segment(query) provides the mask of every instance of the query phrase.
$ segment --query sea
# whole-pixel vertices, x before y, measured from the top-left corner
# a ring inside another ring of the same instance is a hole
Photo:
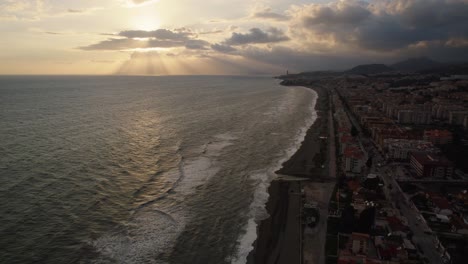
[[[277,176],[274,172],[296,151],[317,115],[314,109],[317,95],[313,90],[300,87],[286,87],[279,85],[279,81],[270,77],[213,76],[0,76],[0,263],[216,263],[244,263],[253,246],[259,221],[268,216],[265,207],[270,182]]]

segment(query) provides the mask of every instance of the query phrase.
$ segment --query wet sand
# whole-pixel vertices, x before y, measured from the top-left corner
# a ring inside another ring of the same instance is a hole
[[[302,239],[301,206],[301,187],[312,184],[312,187],[306,187],[313,190],[313,182],[306,182],[307,178],[315,180],[328,177],[328,166],[322,167],[327,161],[327,143],[319,138],[323,136],[328,136],[328,112],[329,104],[327,91],[321,88],[313,88],[319,94],[315,108],[318,115],[317,119],[307,132],[305,138],[297,152],[287,161],[283,165],[277,173],[281,175],[300,176],[297,180],[285,180],[279,179],[272,182],[269,188],[269,192],[270,196],[266,206],[268,212],[270,217],[262,221],[259,225],[257,230],[258,236],[254,244],[254,250],[248,255],[247,264],[253,264],[274,263],[278,264],[285,263],[302,263],[302,247],[301,243]],[[322,200],[329,199],[324,195],[319,195],[318,199]]]

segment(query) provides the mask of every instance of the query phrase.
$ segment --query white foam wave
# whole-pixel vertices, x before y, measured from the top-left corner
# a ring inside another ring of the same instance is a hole
[[[268,189],[271,182],[277,176],[274,172],[280,169],[282,164],[290,158],[300,147],[305,138],[307,131],[317,119],[317,112],[315,111],[315,107],[317,100],[317,93],[309,88],[301,87],[296,88],[305,89],[314,95],[314,99],[309,106],[309,111],[310,117],[304,120],[304,124],[298,132],[292,145],[285,151],[283,156],[277,161],[273,163],[271,167],[262,172],[257,171],[250,175],[251,179],[255,180],[257,184],[253,200],[250,206],[250,217],[245,227],[243,233],[238,240],[238,251],[236,256],[231,261],[232,264],[246,264],[249,253],[254,249],[253,245],[257,237],[257,226],[260,221],[269,217],[265,207],[269,197]],[[280,107],[285,107],[282,103]]]
[[[107,234],[90,243],[96,248],[103,258],[110,258],[119,261],[119,263],[155,263],[156,259],[159,259],[157,255],[161,252],[169,252],[175,241],[190,217],[180,204],[177,206],[172,205],[166,206],[159,204],[152,204],[135,212],[129,224],[129,227],[124,230]],[[194,191],[196,187],[202,185],[219,171],[216,159],[226,147],[232,145],[236,137],[230,134],[221,134],[213,137],[211,141],[201,146],[191,149],[195,152],[192,158],[181,158],[179,167],[166,172],[163,176],[166,180],[174,184],[173,191],[183,195],[176,195],[175,200],[178,197],[185,197]],[[97,264],[103,260],[96,260]],[[182,201],[174,201],[179,203]]]
[[[180,170],[183,179],[177,187],[176,191],[180,191],[187,194],[194,190],[198,186],[202,185],[215,175],[219,170],[216,157],[218,157],[226,147],[235,144],[232,142],[238,138],[233,135],[234,134],[227,133],[214,136],[212,140],[206,144],[204,146],[200,153],[197,154],[196,157],[185,160],[183,165]]]
[[[133,217],[131,224],[131,228],[126,228],[125,232],[121,232],[105,235],[92,242],[92,245],[97,249],[102,256],[94,262],[99,263],[106,263],[110,259],[123,263],[162,263],[158,258],[159,252],[164,252],[170,250],[170,246],[184,227],[183,222],[183,217],[180,216],[174,217],[178,222],[166,216],[169,214],[155,210],[144,210]]]

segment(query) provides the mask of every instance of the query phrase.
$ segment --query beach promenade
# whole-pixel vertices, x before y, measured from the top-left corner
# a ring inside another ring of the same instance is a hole
[[[319,223],[313,228],[304,227],[303,252],[303,264],[320,264],[325,263],[325,246],[327,227],[327,219],[329,202],[334,188],[335,182],[325,182],[321,183],[317,182],[306,182],[304,185],[304,190],[306,195],[305,200],[307,202],[312,202],[317,204],[320,214]],[[331,99],[329,100],[328,115],[328,139],[328,177],[333,180],[336,179],[336,142]]]

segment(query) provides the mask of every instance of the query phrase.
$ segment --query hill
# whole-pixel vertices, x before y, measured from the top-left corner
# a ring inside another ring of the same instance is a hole
[[[374,74],[386,72],[394,71],[394,69],[384,64],[366,64],[364,65],[359,65],[349,70],[344,72],[344,73],[349,74]]]
[[[442,67],[443,65],[442,63],[432,60],[426,57],[420,57],[418,58],[412,58],[393,64],[391,67],[399,71],[406,72],[416,72],[425,71]]]

